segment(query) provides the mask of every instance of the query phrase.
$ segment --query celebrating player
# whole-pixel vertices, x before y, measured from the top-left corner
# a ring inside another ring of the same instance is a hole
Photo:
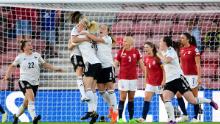
[[[18,112],[14,115],[14,120],[13,124],[18,124],[18,117],[23,114],[26,108],[28,108],[28,110],[32,118],[33,122],[33,124],[37,124],[41,117],[39,114],[37,117],[35,110],[35,98],[37,93],[39,82],[40,73],[40,69],[41,65],[45,68],[51,70],[58,71],[56,72],[60,72],[64,71],[60,68],[55,67],[50,64],[46,63],[43,59],[40,54],[36,52],[32,52],[33,47],[30,41],[21,41],[21,47],[22,53],[21,53],[16,57],[14,61],[8,68],[5,75],[4,80],[8,80],[10,75],[14,68],[20,65],[20,73],[19,86],[21,90],[25,96],[23,103],[19,108]]]
[[[120,95],[119,108],[118,106],[119,112],[119,118],[118,122],[120,123],[124,123],[123,118],[122,120],[122,115],[124,108],[124,103],[128,94],[128,106],[129,118],[130,118],[129,122],[135,122],[134,118],[133,120],[134,108],[134,98],[135,92],[137,88],[137,66],[135,65],[139,64],[142,70],[145,70],[144,64],[143,63],[142,56],[138,50],[134,48],[133,47],[134,39],[131,37],[125,37],[123,40],[124,44],[123,45],[123,49],[119,50],[115,58],[115,66],[119,66],[119,72],[118,79],[119,77],[118,87],[120,91]]]
[[[166,78],[166,83],[164,87],[163,96],[164,101],[166,110],[168,115],[169,123],[170,124],[176,124],[174,114],[174,109],[172,104],[171,101],[174,96],[177,92],[179,92],[184,96],[186,100],[192,104],[196,105],[197,104],[207,103],[209,104],[216,110],[218,109],[218,105],[213,101],[209,99],[203,98],[198,98],[200,97],[195,98],[186,79],[183,75],[183,73],[179,63],[179,61],[177,53],[172,46],[173,44],[172,40],[170,37],[166,36],[160,40],[160,49],[161,51],[157,53],[157,55],[161,60],[163,62]]]
[[[149,110],[150,104],[151,99],[155,92],[157,94],[163,94],[162,93],[161,83],[163,86],[165,82],[164,74],[163,74],[164,72],[161,61],[160,60],[156,55],[157,51],[155,46],[154,44],[150,42],[146,42],[144,45],[144,50],[146,53],[145,57],[144,58],[144,62],[146,70],[145,74],[146,82],[145,94],[143,110],[142,114],[142,118],[140,118],[136,121],[142,123],[145,121],[145,120]],[[161,95],[161,99],[162,97],[162,95]]]
[[[85,39],[81,39],[88,37],[85,35],[80,35],[76,38],[72,39],[72,42],[77,43],[79,43],[78,47],[82,55],[83,60],[85,64],[85,71],[84,84],[86,92],[86,96],[91,100],[88,103],[88,112],[80,119],[83,120],[87,119],[91,117],[92,118],[90,122],[91,124],[95,123],[98,117],[98,114],[96,113],[97,109],[97,99],[98,99],[95,88],[97,79],[101,69],[101,61],[97,58],[95,50],[93,45],[90,40],[85,41]],[[77,31],[80,32],[92,32],[96,30],[97,30],[97,26],[96,22],[92,22],[88,21],[86,17],[82,17],[84,18],[77,24]]]
[[[101,61],[102,65],[102,69],[99,76],[98,75],[97,84],[99,91],[99,92],[107,103],[108,103],[110,107],[109,112],[110,117],[111,115],[112,122],[114,122],[114,124],[117,120],[117,112],[118,114],[116,96],[114,90],[115,75],[114,70],[113,64],[112,49],[112,42],[113,44],[112,38],[108,35],[110,34],[109,27],[106,25],[101,25],[99,29],[99,35],[98,37],[94,35],[87,33],[86,32],[87,37],[96,42],[97,44],[97,49],[96,53],[99,60]],[[106,91],[107,88],[107,93]]]
[[[73,28],[71,32],[71,37],[68,43],[68,49],[71,50],[71,54],[70,56],[71,62],[73,65],[73,67],[77,77],[77,82],[78,88],[80,92],[82,97],[81,98],[82,101],[89,101],[89,99],[86,95],[84,87],[82,75],[83,75],[83,71],[85,67],[82,56],[77,44],[72,42],[72,40],[82,40],[86,41],[90,40],[88,38],[80,39],[79,38],[77,39],[78,34],[79,36],[79,32],[77,30],[76,26],[74,27]],[[79,23],[80,19],[83,15],[79,12],[77,11],[71,14],[71,22],[74,23]]]

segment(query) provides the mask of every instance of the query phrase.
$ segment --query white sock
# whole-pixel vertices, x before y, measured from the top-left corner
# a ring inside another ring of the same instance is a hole
[[[175,121],[174,113],[174,109],[172,103],[169,101],[168,101],[164,103],[165,105],[165,109],[166,109],[169,121],[172,121],[170,120]]]
[[[94,101],[93,105],[94,103],[93,107],[94,111],[97,111],[98,100],[98,96],[97,96],[96,92],[93,92],[94,97]]]
[[[209,103],[212,101],[209,99],[199,97],[198,96],[197,101],[198,104]]]
[[[35,108],[34,101],[29,101],[28,106],[28,110],[32,118],[32,120],[36,117]]]
[[[20,117],[24,112],[26,108],[25,108],[23,104],[19,107],[17,114],[16,112],[16,117]]]
[[[103,91],[99,91],[100,94],[103,98],[106,103],[110,106],[111,106],[110,97],[108,93],[109,92]]]
[[[95,110],[93,110],[94,108],[94,95],[92,91],[90,90],[86,91],[86,93],[87,97],[91,100],[88,102],[87,101],[88,107],[88,112],[91,112]]]
[[[117,110],[117,104],[116,95],[114,91],[115,90],[109,90],[108,92],[110,100],[110,103],[112,104],[110,104],[113,108],[113,110]]]
[[[77,82],[78,88],[83,98],[84,97],[86,96],[85,93],[86,95],[85,91],[82,77],[80,76],[77,77]]]

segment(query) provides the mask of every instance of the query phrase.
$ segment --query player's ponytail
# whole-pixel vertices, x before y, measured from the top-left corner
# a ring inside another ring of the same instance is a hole
[[[96,33],[98,31],[98,27],[99,27],[97,22],[93,21],[92,20],[89,24],[88,22],[88,29],[90,33]]]
[[[87,19],[88,18],[84,16],[80,21],[80,23],[82,23],[86,28],[86,30],[87,28],[90,33],[96,33],[98,30],[98,23],[94,22],[96,21],[91,21],[91,22]]]
[[[83,14],[82,14],[78,11],[74,11],[76,12],[71,13],[69,19],[72,24],[75,23],[79,23],[79,21],[83,18]]]
[[[20,42],[21,45],[20,46],[21,51],[24,52],[24,48],[27,42],[28,42],[30,41],[22,40]]]

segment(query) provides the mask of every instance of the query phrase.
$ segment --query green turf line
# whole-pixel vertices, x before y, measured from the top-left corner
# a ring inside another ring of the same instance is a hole
[[[41,122],[38,124],[90,124],[87,122]],[[196,123],[197,124],[220,124],[220,122],[198,122],[200,123]],[[145,124],[167,124],[163,122],[164,123],[160,122],[162,123],[154,122],[148,122],[144,123],[141,124]],[[109,124],[109,122],[100,122],[98,123],[98,122],[94,124]],[[194,123],[190,123],[189,122],[185,123],[177,123],[180,124],[194,124]],[[18,123],[21,124],[33,124],[31,123]],[[7,124],[13,124],[11,123],[4,123]],[[128,123],[123,123],[126,124],[130,124]]]

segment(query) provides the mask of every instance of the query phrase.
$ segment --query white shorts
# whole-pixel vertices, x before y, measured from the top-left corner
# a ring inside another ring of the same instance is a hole
[[[198,81],[197,83],[198,77],[197,75],[185,75],[184,77],[186,78],[190,86],[190,88],[194,88],[198,86]]]
[[[148,92],[152,92],[158,94],[162,94],[163,90],[161,86],[154,86],[150,84],[146,84],[146,86],[145,91]]]
[[[136,91],[137,89],[137,80],[128,80],[122,79],[118,81],[118,89],[121,91]]]

